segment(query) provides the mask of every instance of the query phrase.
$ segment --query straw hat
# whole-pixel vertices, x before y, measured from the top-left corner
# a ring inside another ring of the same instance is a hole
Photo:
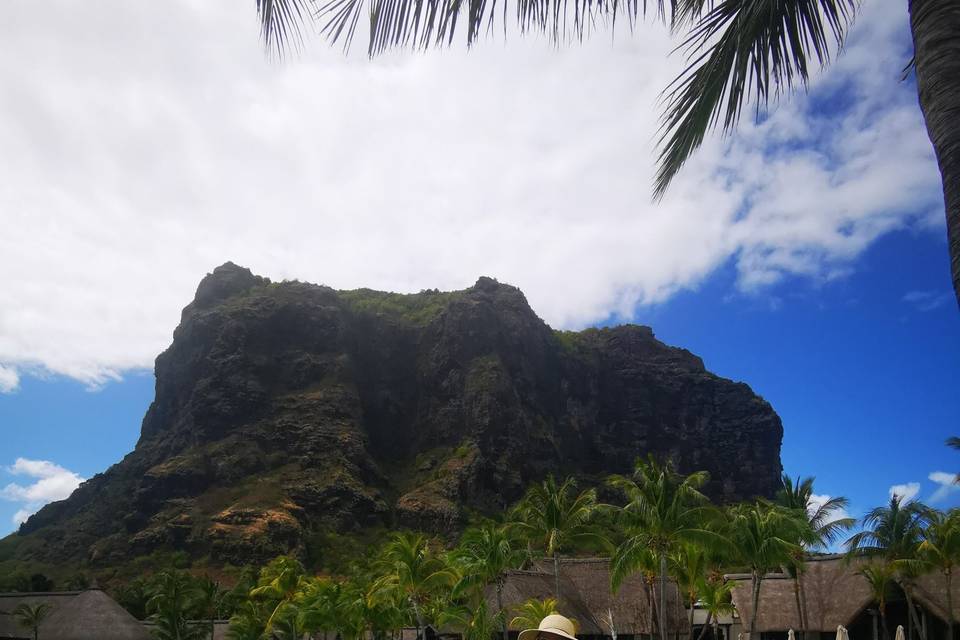
[[[541,635],[551,637],[563,638],[567,640],[577,640],[575,634],[575,626],[571,620],[559,614],[552,614],[542,619],[537,629],[528,629],[521,632],[518,637],[518,640],[535,640]]]

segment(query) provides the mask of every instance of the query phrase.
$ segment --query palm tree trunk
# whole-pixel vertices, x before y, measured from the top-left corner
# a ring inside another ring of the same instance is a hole
[[[660,599],[659,609],[660,631],[661,640],[667,640],[666,597],[666,584],[667,562],[666,553],[660,553],[660,573],[659,577],[660,587],[659,601]]]
[[[803,608],[801,603],[800,588],[800,576],[798,568],[793,578],[795,600],[798,618],[798,628],[796,630],[800,640],[804,640],[804,630],[805,626],[803,616]]]
[[[799,586],[801,605],[803,631],[800,639],[805,640],[806,627],[809,623],[806,613],[806,593],[802,578],[799,583]]]
[[[918,630],[921,640],[926,640],[926,635],[924,630],[920,623],[917,612],[915,607],[910,589],[904,587],[904,591],[907,601],[908,609],[913,627]]]
[[[508,624],[506,618],[503,614],[503,604],[502,599],[503,581],[502,576],[498,576],[496,584],[496,590],[498,613],[501,617],[502,627],[502,634],[503,640],[509,640]]]
[[[679,640],[681,630],[680,626],[683,619],[683,615],[681,613],[681,598],[680,594],[679,583],[674,603],[675,609],[675,618],[677,622],[677,627],[674,637]]]
[[[712,612],[708,611],[706,620],[696,640],[703,640],[707,629],[711,626]]]
[[[422,616],[418,606],[415,600],[412,597],[410,600],[414,610],[417,623],[417,640],[423,640],[423,631],[424,626]]]
[[[720,640],[718,617],[716,615],[713,619],[713,640]]]
[[[749,630],[749,640],[756,640],[754,633],[755,632],[758,615],[759,601],[760,592],[762,580],[762,575],[761,577],[756,570],[752,572],[752,612]]]
[[[942,178],[952,278],[956,297],[960,302],[960,127],[956,126],[960,119],[960,5],[954,0],[909,0],[909,8],[919,100],[928,133],[934,148]]]
[[[659,636],[660,619],[657,610],[654,581],[653,576],[647,576],[647,586],[648,604],[650,613],[651,631],[651,640],[653,640],[655,630]]]
[[[557,605],[560,606],[561,605],[560,600],[561,595],[560,584],[560,572],[559,554],[556,549],[553,554],[554,567],[555,575],[555,596],[557,600]]]
[[[883,640],[889,640],[889,632],[886,614],[886,608],[885,603],[881,603],[879,607],[880,616],[881,620],[881,624],[883,635]]]
[[[695,596],[691,596],[689,604],[688,619],[689,632],[688,635],[688,640],[693,640],[694,626],[693,628],[694,618],[694,612],[696,600]]]
[[[953,640],[954,615],[953,610],[952,587],[952,570],[948,567],[945,572],[947,607],[948,617],[947,640]]]

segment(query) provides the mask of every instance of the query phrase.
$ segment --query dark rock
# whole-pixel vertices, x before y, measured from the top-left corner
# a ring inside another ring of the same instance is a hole
[[[225,564],[265,560],[278,553],[303,552],[312,531],[357,531],[371,527],[412,526],[450,534],[465,524],[467,512],[494,512],[518,498],[529,484],[548,473],[578,475],[588,482],[630,469],[635,459],[648,453],[672,457],[682,472],[705,469],[713,476],[706,492],[721,502],[774,494],[780,472],[781,423],[773,409],[747,386],[711,375],[697,356],[659,342],[649,327],[631,326],[556,333],[534,314],[520,290],[485,277],[465,291],[402,295],[363,290],[345,292],[298,282],[273,283],[229,262],[204,278],[175,332],[172,345],[156,359],[156,396],[145,416],[137,448],[121,462],[83,484],[68,500],[48,505],[23,524],[18,535],[36,538],[40,543],[18,545],[20,559],[57,563],[117,564],[156,550],[178,549]]]

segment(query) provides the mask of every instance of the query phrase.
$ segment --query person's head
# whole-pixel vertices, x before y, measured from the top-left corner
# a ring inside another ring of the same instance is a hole
[[[574,623],[569,619],[564,616],[557,614],[551,614],[542,619],[537,629],[529,629],[522,631],[519,635],[518,640],[576,640],[576,631]]]

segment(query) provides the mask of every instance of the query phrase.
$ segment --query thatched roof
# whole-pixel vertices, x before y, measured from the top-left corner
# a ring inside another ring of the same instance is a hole
[[[844,556],[808,557],[801,579],[802,591],[805,598],[806,630],[828,632],[835,631],[838,625],[848,626],[860,612],[872,602],[871,595],[866,579],[856,573],[865,560],[857,559],[848,562]],[[773,631],[783,631],[801,628],[796,601],[794,582],[788,575],[778,573],[767,575],[762,582],[759,605],[759,615],[756,628],[758,632]],[[734,582],[733,601],[740,615],[744,628],[749,628],[752,616],[751,580],[747,573],[726,576]]]
[[[45,603],[53,607],[51,613],[59,608],[68,607],[72,601],[79,592],[53,592],[49,593],[0,593],[0,638],[4,639],[32,637],[32,633],[18,624],[11,614],[21,604],[27,604],[34,606]]]
[[[559,612],[576,620],[580,626],[578,635],[611,635],[607,619],[608,612],[612,612],[614,624],[619,634],[651,633],[654,629],[651,618],[650,592],[642,576],[636,575],[627,579],[615,595],[611,593],[610,584],[609,559],[603,558],[568,558],[561,560],[561,599],[558,605]],[[508,622],[515,616],[517,608],[529,599],[543,600],[554,596],[555,584],[552,561],[535,567],[529,571],[511,571],[506,574],[503,592],[503,602],[508,614]],[[682,606],[678,607],[675,584],[668,585],[668,620],[671,630],[686,628],[686,619]],[[486,590],[487,603],[491,610],[496,610],[496,590],[491,584]]]
[[[0,593],[0,638],[31,638],[30,631],[20,626],[10,613],[19,605],[25,603],[35,606],[43,603],[51,605],[50,613],[40,626],[39,635],[46,640],[148,640],[149,635],[143,625],[105,593],[97,588],[84,591],[40,593]]]
[[[917,578],[914,588],[917,600],[926,608],[943,620],[948,620],[947,584],[945,576],[940,572],[933,572]],[[952,599],[953,619],[960,619],[960,602],[958,602],[958,586],[954,583],[951,589]],[[955,575],[952,582],[956,583],[959,578]]]

